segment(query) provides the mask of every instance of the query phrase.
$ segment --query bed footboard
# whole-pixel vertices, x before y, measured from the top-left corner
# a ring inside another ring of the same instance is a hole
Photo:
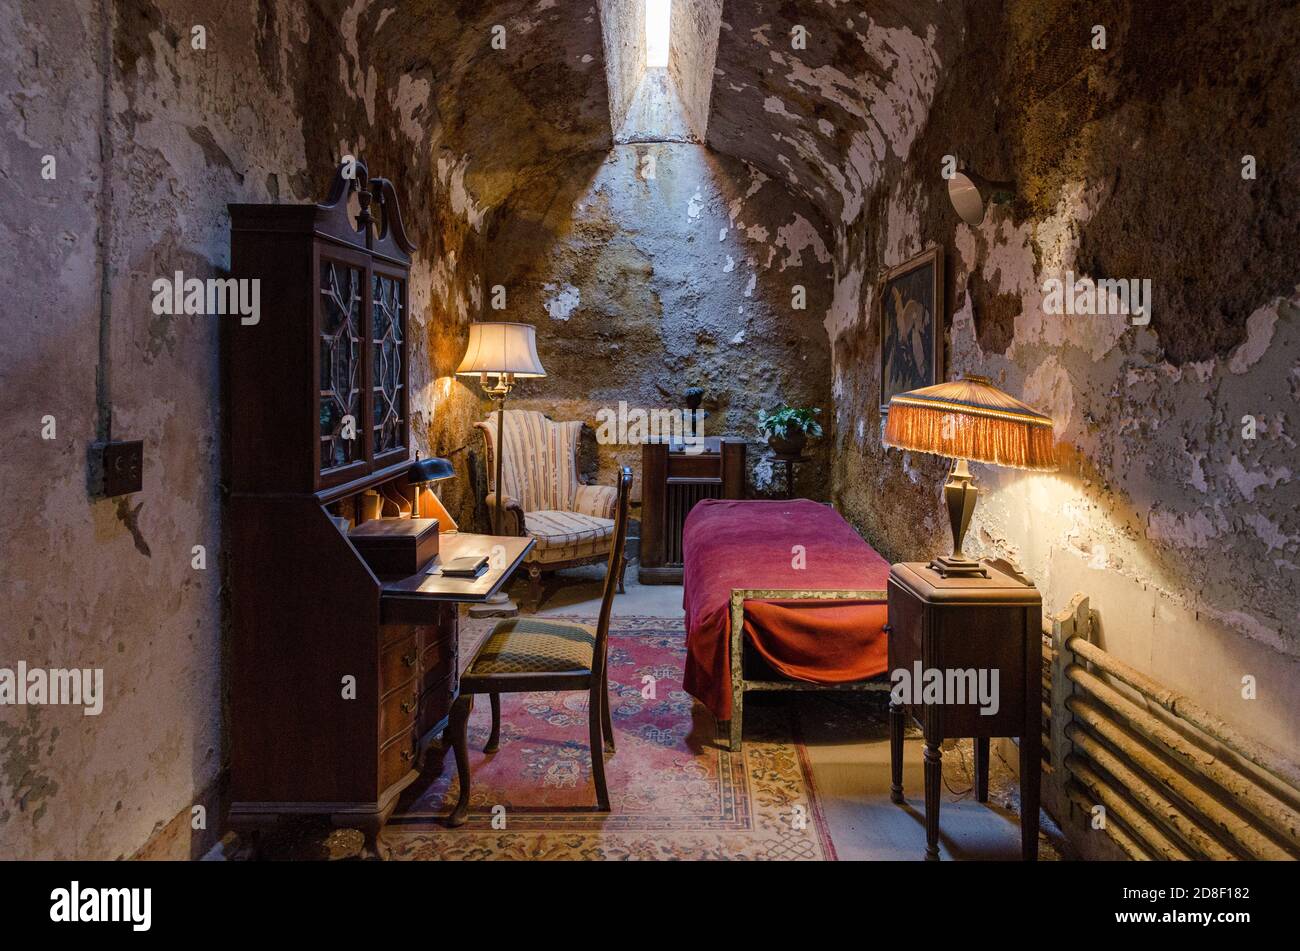
[[[744,696],[746,692],[803,690],[830,691],[887,691],[890,686],[888,682],[872,680],[835,684],[819,684],[803,681],[752,681],[745,678],[743,668],[743,633],[744,601],[749,600],[771,601],[776,600],[860,601],[887,602],[887,592],[882,589],[844,589],[830,590],[737,588],[731,591],[730,601],[729,643],[732,698],[732,718],[720,732],[728,736],[729,750],[739,752],[742,746]]]

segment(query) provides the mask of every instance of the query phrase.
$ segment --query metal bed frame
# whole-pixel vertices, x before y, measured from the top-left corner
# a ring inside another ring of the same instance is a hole
[[[719,733],[728,736],[728,748],[735,753],[742,749],[743,710],[744,694],[756,691],[834,691],[838,692],[889,691],[891,684],[874,679],[837,684],[821,684],[792,680],[746,680],[743,669],[744,634],[743,630],[744,604],[745,600],[765,600],[869,601],[887,603],[887,592],[882,589],[842,589],[824,590],[801,589],[736,588],[731,591],[730,601],[729,643],[731,664],[732,720],[719,723]]]

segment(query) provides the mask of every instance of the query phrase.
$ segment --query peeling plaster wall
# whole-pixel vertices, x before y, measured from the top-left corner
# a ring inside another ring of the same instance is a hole
[[[505,207],[490,244],[487,282],[507,287],[509,307],[500,317],[536,324],[540,357],[549,374],[545,380],[524,381],[511,401],[515,407],[540,409],[559,419],[581,419],[594,429],[599,408],[617,410],[620,399],[642,409],[683,407],[683,390],[693,385],[705,388],[706,433],[749,438],[752,484],[762,493],[776,488],[755,415],[782,402],[823,407],[823,418],[829,418],[829,347],[823,326],[832,286],[831,259],[820,216],[801,198],[755,168],[695,145],[663,143],[617,146],[606,156],[594,156],[549,188],[521,192]],[[817,461],[799,468],[798,492],[824,498],[828,457],[824,440],[810,444]],[[618,464],[640,468],[639,446],[599,446],[598,479],[610,484]],[[806,310],[792,310],[792,291],[797,283],[806,289]]]
[[[670,26],[670,47],[668,71],[679,94],[687,124],[693,132],[695,141],[704,141],[713,84],[722,5],[722,0],[677,0],[672,4]]]
[[[73,706],[0,708],[0,854],[19,858],[128,857],[211,786],[222,769],[218,368],[216,318],[154,316],[150,283],[177,270],[202,278],[221,272],[229,258],[225,202],[290,195],[303,171],[303,130],[283,85],[268,85],[249,21],[198,6],[166,16],[149,4],[120,4],[107,26],[97,4],[22,4],[2,26],[5,198],[0,218],[12,298],[25,306],[6,312],[2,358],[9,405],[2,424],[8,446],[0,468],[11,509],[1,544],[7,607],[3,630],[3,666],[103,668],[103,713],[92,718]],[[145,440],[144,491],[116,501],[90,501],[86,489],[87,445],[95,437],[101,265],[108,267],[112,312],[107,365],[114,437]],[[280,10],[284,46],[301,44],[309,27],[300,16]],[[190,25],[204,23],[211,44],[206,54],[189,48]],[[101,77],[112,61],[107,118],[101,110]],[[56,156],[57,179],[39,178],[43,154]],[[195,544],[207,548],[206,571],[190,567]],[[41,439],[42,416],[54,416],[57,438]],[[175,852],[189,856],[188,824]],[[276,60],[284,51],[278,44],[261,51]]]
[[[1300,13],[1295,4],[1191,3],[1171,11],[1122,1],[1091,6],[1015,0],[971,13],[943,63],[933,102],[900,104],[900,112],[929,116],[900,160],[888,158],[867,200],[865,226],[842,245],[833,319],[836,422],[835,495],[844,512],[890,560],[920,560],[951,545],[940,497],[944,460],[882,449],[873,274],[938,242],[947,256],[947,378],[975,371],[1054,417],[1061,471],[1037,476],[975,464],[981,495],[966,551],[1017,560],[1042,590],[1047,610],[1060,609],[1077,590],[1088,593],[1101,617],[1103,646],[1292,758],[1300,754],[1300,565],[1300,498],[1295,430],[1300,423],[1300,258],[1294,236],[1300,201],[1291,185],[1300,173],[1295,139]],[[1045,314],[1043,281],[1069,271],[1094,278],[1150,278],[1155,292],[1151,324],[1135,328],[1122,317]],[[947,153],[957,154],[988,177],[1017,179],[1019,198],[972,229],[957,220],[938,172]],[[1094,22],[1108,25],[1108,50],[1089,48]],[[1258,179],[1242,180],[1242,155],[1256,156]],[[1259,699],[1243,699],[1245,676],[1256,678]]]
[[[623,125],[646,69],[645,0],[600,0],[600,16],[610,92],[611,128],[618,131]]]
[[[744,159],[795,187],[819,206],[840,237],[872,225],[865,202],[887,161],[904,156],[923,124],[937,81],[940,64],[959,40],[963,1],[941,3],[936,0],[877,0],[852,4],[792,2],[788,0],[728,0],[723,4],[707,138],[709,146]],[[840,240],[841,265],[848,259],[849,242]]]
[[[461,476],[442,491],[454,514],[469,522],[474,508],[468,433],[482,410],[479,393],[450,377],[482,302],[483,235],[493,206],[570,157],[611,143],[599,20],[595,5],[513,0],[493,3],[249,0],[228,4],[28,0],[0,22],[2,243],[10,300],[0,341],[6,403],[0,474],[11,511],[0,544],[6,614],[0,633],[0,666],[103,667],[106,697],[98,718],[69,707],[0,707],[0,856],[113,859],[138,853],[187,857],[203,848],[206,834],[190,835],[190,805],[201,799],[209,808],[207,835],[220,830],[218,780],[223,769],[221,434],[216,318],[154,316],[151,281],[181,269],[187,277],[224,276],[229,262],[228,202],[313,201],[323,196],[340,156],[352,152],[395,181],[418,253],[412,267],[410,328],[414,442],[423,452],[451,453]],[[106,263],[111,294],[108,376],[114,436],[145,440],[144,491],[119,501],[91,501],[86,493],[86,452],[95,432],[101,273]],[[192,545],[206,546],[207,570],[191,568]],[[54,182],[39,176],[46,153],[58,160]],[[206,28],[206,51],[190,47],[194,25]],[[505,27],[506,50],[489,47],[494,25]],[[45,415],[56,420],[57,439],[40,439]],[[101,77],[108,72],[107,110],[101,106]]]

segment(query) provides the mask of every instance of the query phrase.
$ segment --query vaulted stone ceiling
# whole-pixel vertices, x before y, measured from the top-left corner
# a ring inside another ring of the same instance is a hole
[[[674,31],[714,22],[721,3],[721,25],[709,100],[707,145],[744,160],[804,193],[839,230],[859,218],[883,162],[903,153],[923,123],[941,65],[961,36],[965,5],[959,0],[870,0],[860,3],[766,0],[676,0]],[[485,211],[503,203],[511,193],[583,153],[608,149],[613,142],[601,11],[631,9],[627,3],[530,0],[405,0],[401,4],[340,2],[337,9],[356,19],[360,59],[376,70],[386,88],[399,87],[414,105],[404,119],[421,125],[437,161],[453,164],[472,202]],[[505,27],[505,50],[494,49],[488,41],[495,26]],[[803,49],[791,45],[795,27],[807,30]],[[677,77],[678,84],[692,79],[699,100],[700,77]],[[365,94],[365,73],[354,84]]]
[[[477,205],[491,209],[535,175],[546,174],[576,154],[610,147],[612,140],[600,18],[596,3],[525,0],[405,0],[396,4],[375,4],[362,11],[360,37],[377,72],[389,78],[400,76],[412,100],[425,100],[409,118],[423,125],[427,140],[439,153],[433,160],[462,165],[464,187]],[[504,49],[492,46],[495,27],[503,28]]]
[[[939,68],[961,36],[965,4],[932,0],[868,0],[864,2],[794,2],[790,0],[726,0],[723,8],[706,143],[790,182],[817,204],[837,229],[850,225],[862,215],[869,190],[880,178],[881,165],[892,156],[902,156],[925,122],[925,109],[938,82]],[[802,50],[792,43],[797,27],[805,31]]]

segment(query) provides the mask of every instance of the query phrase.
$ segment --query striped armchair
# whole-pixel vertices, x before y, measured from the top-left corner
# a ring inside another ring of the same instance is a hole
[[[580,421],[555,422],[536,411],[506,410],[504,424],[504,453],[502,461],[503,503],[503,534],[534,537],[536,543],[525,562],[535,590],[539,589],[542,572],[601,562],[607,558],[614,532],[617,489],[613,486],[579,484],[575,459],[582,425]],[[486,442],[489,491],[486,502],[490,512],[495,505],[495,465],[497,412],[476,424]],[[625,559],[619,567],[619,592],[624,590]]]

